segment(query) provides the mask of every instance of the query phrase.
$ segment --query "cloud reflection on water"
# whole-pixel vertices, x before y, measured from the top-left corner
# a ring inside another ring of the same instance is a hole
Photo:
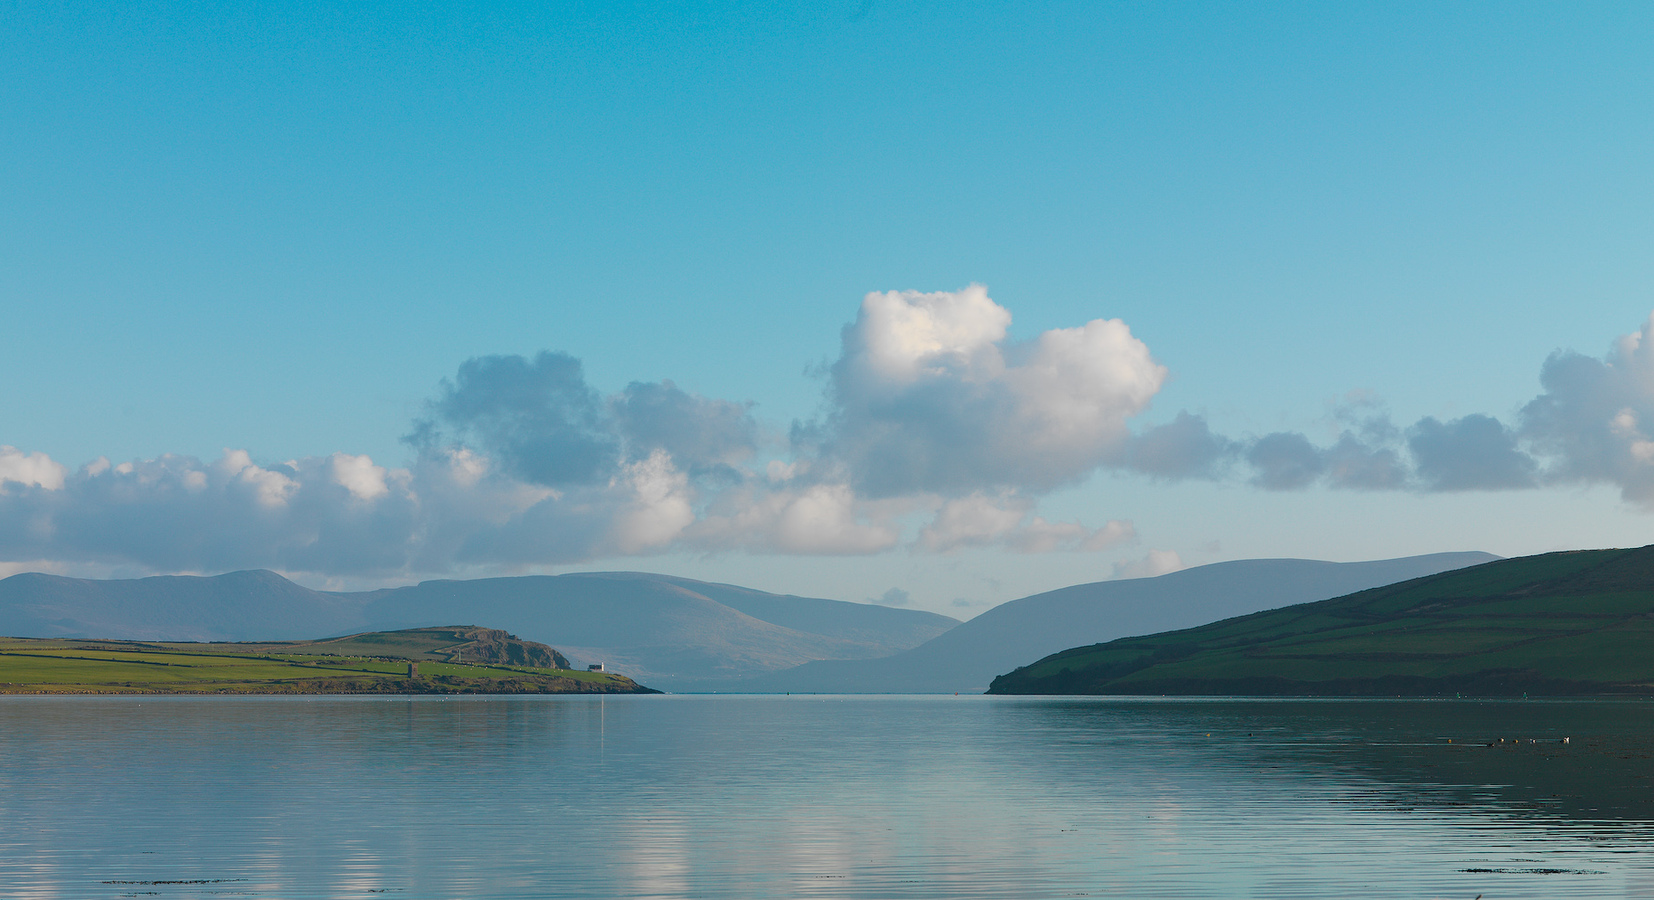
[[[1262,701],[1078,698],[736,697],[392,699],[376,698],[7,698],[0,713],[0,877],[18,897],[75,897],[88,882],[231,877],[252,896],[343,897],[384,890],[402,897],[1030,897],[1347,896],[1604,896],[1649,887],[1654,816],[1644,775],[1654,703]],[[1572,736],[1570,744],[1475,747],[1473,738],[1558,738]]]

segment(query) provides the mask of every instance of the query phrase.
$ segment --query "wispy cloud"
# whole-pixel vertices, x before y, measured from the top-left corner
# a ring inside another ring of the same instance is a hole
[[[1118,579],[1124,579],[1154,577],[1186,568],[1180,556],[1175,551],[1155,549],[1150,551],[1142,557],[1135,559],[1123,560],[1113,565],[1113,576]]]
[[[1033,513],[1036,504],[1033,499],[1008,493],[992,497],[979,492],[965,497],[948,500],[936,511],[931,522],[920,531],[916,545],[928,551],[945,552],[964,547],[996,547],[1021,552],[1048,552],[1058,550],[1100,550],[1135,539],[1135,527],[1128,521],[1112,520],[1097,528],[1088,528],[1076,522],[1051,522]]]

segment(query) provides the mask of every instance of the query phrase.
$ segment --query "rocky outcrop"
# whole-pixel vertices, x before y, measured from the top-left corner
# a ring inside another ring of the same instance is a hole
[[[455,637],[465,641],[450,648],[450,661],[562,669],[571,669],[570,661],[554,648],[542,643],[523,640],[503,630],[482,628],[454,627]]]

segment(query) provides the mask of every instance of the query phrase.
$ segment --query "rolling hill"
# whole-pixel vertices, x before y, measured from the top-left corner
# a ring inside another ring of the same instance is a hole
[[[571,670],[554,648],[521,640],[503,631],[473,626],[447,626],[391,632],[366,633],[310,642],[212,643],[0,638],[0,694],[430,694],[659,693],[616,673]]]
[[[1317,602],[1243,616],[1188,629],[1064,650],[993,680],[990,694],[1410,695],[1555,696],[1654,692],[1654,545],[1649,548],[1562,552],[1498,561]]]
[[[726,682],[819,659],[868,659],[901,651],[958,625],[957,620],[926,612],[839,601],[769,594],[745,588],[642,573],[584,573],[461,581],[434,581],[370,594],[363,614],[380,628],[451,619],[462,610],[466,618],[496,623],[519,634],[544,636],[578,662],[601,662],[667,691]]]
[[[1074,645],[1188,627],[1257,611],[1338,596],[1362,589],[1495,560],[1490,553],[1464,552],[1350,563],[1289,559],[1266,559],[1223,562],[1154,577],[1077,585],[1006,602],[916,647],[884,658],[864,661],[823,660],[744,680],[723,689],[771,692],[982,692],[999,673]],[[717,685],[692,685],[701,689],[717,689]]]
[[[361,602],[349,596],[312,591],[269,571],[255,570],[212,576],[160,576],[137,579],[95,580],[25,572],[0,581],[0,634],[15,636],[189,641],[302,640],[317,636],[369,630],[360,612]],[[456,620],[450,616],[420,625]]]
[[[769,593],[739,587],[643,573],[597,573],[431,582],[370,592],[338,593],[309,590],[269,571],[247,571],[208,577],[170,576],[123,580],[93,580],[29,573],[0,580],[0,634],[47,638],[197,641],[271,641],[419,627],[454,621],[484,621],[564,650],[578,664],[598,662],[669,690],[679,682],[718,683],[819,659],[878,657],[915,646],[957,625],[957,620],[927,612]]]
[[[285,652],[312,654],[322,656],[362,656],[477,665],[500,665],[565,670],[573,668],[568,659],[556,649],[542,643],[523,640],[502,630],[468,626],[440,626],[387,632],[373,632],[305,642],[284,643]],[[226,645],[210,644],[201,646],[217,647]]]

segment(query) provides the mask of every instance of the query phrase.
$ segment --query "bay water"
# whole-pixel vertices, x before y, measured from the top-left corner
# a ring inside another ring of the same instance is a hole
[[[535,898],[861,898],[1258,897],[1537,898],[1654,897],[1654,703],[1637,701],[1414,701],[866,696],[685,696],[483,697],[11,697],[0,699],[0,897]]]

